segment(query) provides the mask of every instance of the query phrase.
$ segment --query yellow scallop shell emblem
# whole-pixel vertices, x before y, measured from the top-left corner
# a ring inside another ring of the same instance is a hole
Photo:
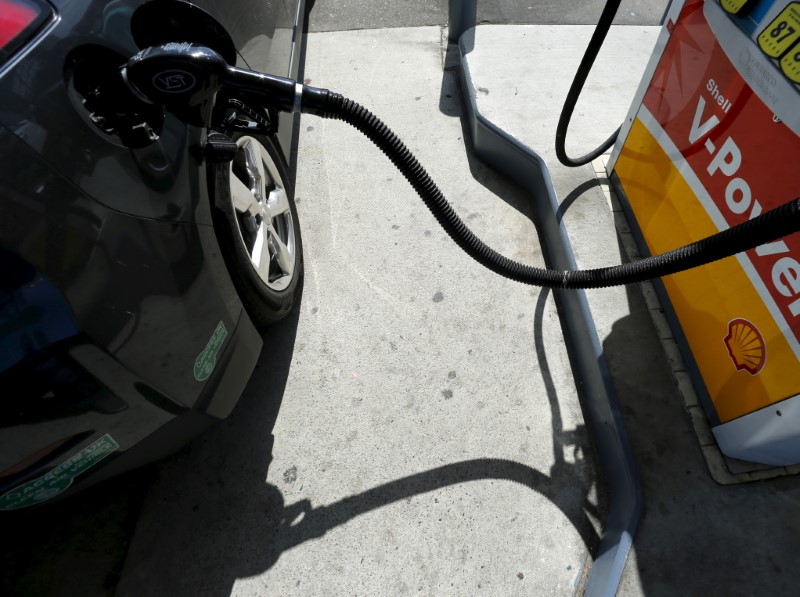
[[[766,348],[764,339],[760,332],[753,323],[745,319],[737,318],[728,323],[728,332],[724,339],[729,355],[738,371],[746,371],[752,375],[758,374],[762,369],[766,360]]]

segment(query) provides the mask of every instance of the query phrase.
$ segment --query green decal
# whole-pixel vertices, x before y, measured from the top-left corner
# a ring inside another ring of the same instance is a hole
[[[208,342],[205,348],[198,356],[194,365],[194,376],[197,381],[204,381],[209,377],[215,368],[217,355],[227,335],[227,331],[222,321],[220,321]]]
[[[0,511],[6,511],[24,508],[53,498],[70,487],[75,477],[92,467],[119,448],[117,443],[110,435],[106,434],[88,446],[54,469],[36,479],[27,482],[7,492],[0,497]]]

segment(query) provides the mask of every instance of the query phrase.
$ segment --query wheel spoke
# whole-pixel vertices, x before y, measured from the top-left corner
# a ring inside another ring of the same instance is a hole
[[[260,213],[259,205],[251,189],[249,188],[231,171],[230,176],[231,191],[234,207],[239,213],[249,213],[253,215]]]
[[[268,232],[271,251],[277,264],[286,276],[291,276],[294,269],[294,260],[288,248],[281,239],[273,226],[268,226]]]
[[[289,212],[290,209],[289,202],[285,189],[281,188],[276,188],[270,192],[266,206],[271,218],[275,218]]]
[[[273,163],[271,159],[264,159],[263,162],[266,166],[268,176],[272,184],[274,184],[277,188],[278,182],[282,180],[282,178],[277,170],[277,166]]]
[[[246,168],[251,179],[251,186],[256,192],[257,198],[262,200],[266,197],[265,192],[265,186],[270,183],[265,174],[264,166],[260,151],[253,141],[249,141],[244,147],[245,163]]]
[[[256,270],[260,272],[262,278],[266,278],[268,275],[271,257],[270,245],[270,241],[266,227],[262,225],[258,229],[253,247],[251,253],[251,260]]]

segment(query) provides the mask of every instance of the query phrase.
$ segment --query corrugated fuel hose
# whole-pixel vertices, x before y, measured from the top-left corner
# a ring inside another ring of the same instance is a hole
[[[214,121],[214,104],[217,92],[223,89],[228,96],[243,93],[249,102],[256,98],[266,107],[276,110],[297,111],[346,122],[362,132],[387,155],[413,187],[454,242],[479,263],[497,274],[522,283],[544,287],[570,289],[588,289],[635,283],[701,266],[772,241],[800,230],[800,198],[796,198],[748,221],[672,251],[616,266],[586,270],[553,270],[534,267],[506,258],[484,243],[465,225],[425,170],[401,140],[377,117],[358,103],[325,89],[299,84],[293,80],[229,66],[214,50],[187,43],[172,43],[145,49],[132,58],[123,71],[123,76],[134,92],[148,101],[166,104],[187,122],[212,128]],[[185,92],[175,89],[176,73],[181,73],[181,80],[190,82]]]

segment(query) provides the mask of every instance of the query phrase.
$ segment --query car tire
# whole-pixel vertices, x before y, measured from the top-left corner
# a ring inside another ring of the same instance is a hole
[[[275,145],[268,137],[239,134],[233,137],[238,149],[230,162],[213,163],[209,165],[214,225],[220,247],[231,278],[246,311],[254,324],[260,331],[287,316],[292,309],[302,286],[303,266],[302,242],[293,191],[285,161]]]

